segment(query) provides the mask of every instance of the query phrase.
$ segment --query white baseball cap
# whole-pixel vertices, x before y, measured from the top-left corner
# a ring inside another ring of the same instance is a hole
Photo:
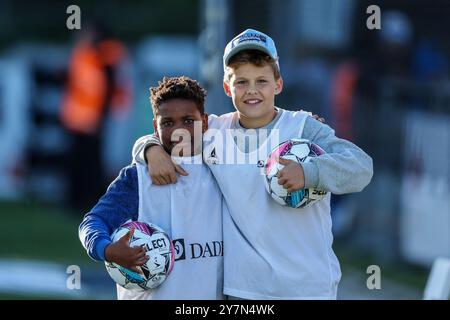
[[[278,67],[279,69],[278,56],[277,51],[273,39],[267,35],[263,33],[253,29],[247,29],[238,35],[233,39],[229,42],[225,48],[223,58],[223,63],[224,71],[228,64],[230,59],[236,54],[241,51],[250,49],[257,50],[261,51],[267,54],[276,61]]]

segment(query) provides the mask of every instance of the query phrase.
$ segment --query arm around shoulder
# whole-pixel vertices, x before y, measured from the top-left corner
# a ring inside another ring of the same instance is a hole
[[[137,140],[133,146],[132,151],[132,163],[140,163],[145,165],[147,163],[145,157],[145,152],[150,146],[155,145],[161,145],[161,143],[159,139],[156,135],[157,134],[152,134],[150,135],[146,135],[141,137]]]

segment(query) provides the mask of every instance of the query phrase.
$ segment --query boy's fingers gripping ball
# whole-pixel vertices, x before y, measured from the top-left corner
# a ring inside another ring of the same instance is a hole
[[[279,163],[284,166],[287,165],[292,162],[292,160],[286,159],[282,157],[281,156],[278,160]]]
[[[134,267],[126,268],[113,262],[105,262],[107,271],[113,280],[121,286],[127,289],[147,290],[156,288],[163,283],[172,270],[174,263],[174,249],[170,237],[159,227],[155,225],[142,222],[132,221],[124,224],[115,231],[111,237],[113,242],[120,241],[127,241],[129,246],[137,249],[135,253],[136,263],[139,267]]]
[[[266,161],[264,169],[264,184],[269,194],[275,201],[281,205],[288,206],[294,208],[302,208],[313,204],[325,197],[328,192],[311,188],[302,189],[294,192],[289,192],[292,185],[286,185],[286,180],[283,178],[282,169],[292,161],[299,163],[307,163],[314,157],[322,155],[326,152],[315,144],[305,139],[292,139],[282,143],[270,153]]]
[[[126,243],[129,243],[131,238],[132,238],[135,229],[131,228],[133,229],[131,229],[120,239],[118,240]]]

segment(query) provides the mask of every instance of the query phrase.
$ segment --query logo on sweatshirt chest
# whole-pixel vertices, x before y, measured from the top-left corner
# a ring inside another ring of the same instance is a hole
[[[198,242],[186,242],[184,238],[171,240],[173,244],[175,251],[175,261],[192,259],[209,258],[223,256],[223,241],[210,241],[202,243]]]
[[[219,160],[216,153],[216,148],[213,148],[210,153],[210,154],[207,159],[207,163],[210,164],[214,165],[219,164]]]

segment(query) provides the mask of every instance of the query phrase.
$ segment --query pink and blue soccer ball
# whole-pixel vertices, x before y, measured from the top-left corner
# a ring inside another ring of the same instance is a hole
[[[143,274],[136,273],[113,262],[105,262],[106,268],[108,273],[115,282],[126,289],[132,289],[142,291],[156,288],[164,282],[172,270],[174,265],[175,258],[174,253],[174,247],[168,234],[159,227],[153,224],[135,221],[129,221],[122,225],[112,234],[111,238],[113,242],[117,241],[132,229],[136,229],[130,241],[130,247],[140,246],[146,248],[146,253],[149,258],[147,262],[142,266],[139,267]]]
[[[295,208],[303,208],[311,205],[324,198],[327,193],[328,192],[314,188],[301,189],[289,194],[286,189],[278,183],[278,173],[284,166],[279,163],[278,160],[280,158],[292,160],[300,164],[309,162],[313,158],[325,154],[325,151],[317,145],[306,139],[290,139],[277,146],[270,154],[265,162],[264,173],[264,182],[266,189],[269,194],[278,204]]]

